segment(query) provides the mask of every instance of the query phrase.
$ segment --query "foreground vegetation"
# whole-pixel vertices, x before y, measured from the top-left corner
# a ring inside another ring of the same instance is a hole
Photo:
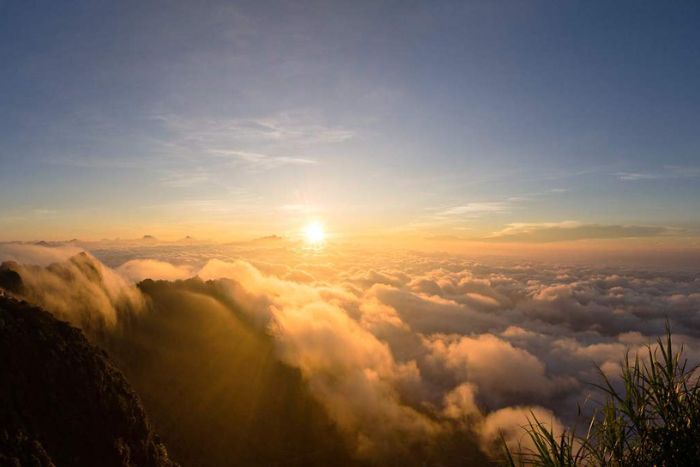
[[[578,434],[575,429],[556,434],[551,426],[531,415],[529,425],[524,428],[531,446],[511,450],[504,444],[504,464],[510,466],[626,466],[696,466],[700,457],[700,389],[697,366],[689,367],[683,355],[683,348],[673,351],[671,332],[668,326],[665,338],[658,339],[657,344],[648,346],[642,356],[625,356],[620,374],[621,385],[613,382],[600,370],[601,383],[595,385],[602,395],[599,406],[587,425],[586,434]]]

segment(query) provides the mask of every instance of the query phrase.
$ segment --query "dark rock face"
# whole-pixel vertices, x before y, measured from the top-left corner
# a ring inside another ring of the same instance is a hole
[[[139,400],[123,376],[112,364],[105,353],[87,342],[81,331],[57,319],[41,309],[0,294],[0,466],[102,466],[106,467],[147,466],[175,466],[149,424]]]
[[[13,269],[17,267],[17,264],[11,261],[7,261],[0,264],[0,287],[13,292],[20,292],[22,285],[22,280],[20,275]]]

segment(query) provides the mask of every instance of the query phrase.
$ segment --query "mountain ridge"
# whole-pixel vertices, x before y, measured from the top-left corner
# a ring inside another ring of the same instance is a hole
[[[114,365],[105,352],[89,343],[81,331],[40,308],[11,297],[0,290],[0,377],[0,465],[62,466],[147,467],[178,467],[167,455],[167,450],[151,427],[138,397],[122,374]]]

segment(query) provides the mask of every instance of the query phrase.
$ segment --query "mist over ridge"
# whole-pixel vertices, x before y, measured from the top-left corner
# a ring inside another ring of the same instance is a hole
[[[3,271],[14,271],[22,280],[16,292],[77,325],[109,351],[139,393],[176,458],[179,444],[185,456],[196,456],[193,446],[221,456],[211,466],[225,459],[251,459],[289,457],[323,465],[325,457],[343,452],[347,463],[386,463],[387,459],[403,458],[407,462],[449,462],[466,455],[475,458],[492,453],[500,429],[511,443],[523,439],[519,429],[531,411],[561,427],[575,422],[571,407],[588,397],[596,363],[613,378],[626,348],[633,352],[663,332],[667,318],[693,361],[700,361],[697,308],[700,302],[700,279],[693,273],[655,273],[623,269],[534,265],[503,260],[491,265],[447,254],[393,253],[362,255],[337,251],[310,254],[284,248],[239,250],[227,258],[216,249],[187,255],[177,248],[155,247],[151,251],[120,249],[105,253],[117,267],[109,268],[91,255],[65,250],[65,259],[45,266],[5,262]],[[236,448],[266,436],[278,445],[267,452]],[[282,432],[302,420],[307,428],[294,430],[294,440]],[[44,247],[51,262],[62,248]],[[81,305],[83,293],[104,298]],[[202,410],[188,411],[188,396]],[[37,247],[31,247],[29,260],[35,260]],[[179,430],[174,420],[187,420]]]

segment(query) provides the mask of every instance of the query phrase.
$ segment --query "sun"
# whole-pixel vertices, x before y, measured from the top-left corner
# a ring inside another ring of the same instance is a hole
[[[319,222],[312,222],[305,226],[304,231],[304,237],[306,241],[309,245],[317,246],[321,244],[325,241],[326,236],[323,225]]]

